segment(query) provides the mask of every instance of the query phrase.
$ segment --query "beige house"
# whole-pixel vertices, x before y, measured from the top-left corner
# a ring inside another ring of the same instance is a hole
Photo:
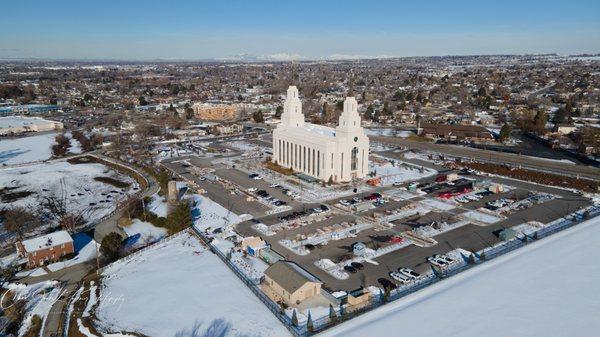
[[[290,306],[294,306],[309,298],[320,294],[322,282],[296,264],[289,261],[279,261],[265,270],[265,278],[263,284],[265,292],[270,298],[277,302],[282,302]]]

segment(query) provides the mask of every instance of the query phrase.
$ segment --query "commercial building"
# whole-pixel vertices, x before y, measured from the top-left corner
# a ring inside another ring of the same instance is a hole
[[[326,181],[330,179],[334,182],[347,182],[365,177],[368,172],[369,140],[361,125],[361,119],[358,113],[358,103],[354,97],[348,97],[344,102],[343,111],[340,117],[338,126],[334,128],[305,122],[302,106],[296,86],[289,86],[280,123],[273,132],[273,152],[272,161],[281,166]]]
[[[69,254],[74,254],[74,248],[73,241],[68,232],[63,230],[52,233],[31,239],[17,242],[16,245],[17,254],[21,257],[27,259],[27,266],[30,267],[41,266],[49,263],[56,262],[61,258]]]
[[[419,136],[437,139],[454,140],[493,140],[494,138],[490,131],[482,126],[474,125],[444,124],[440,124],[420,123],[417,132]]]
[[[234,105],[219,104],[199,103],[195,103],[192,107],[196,116],[201,119],[205,120],[222,121],[227,121],[236,120],[239,116],[240,109]]]
[[[272,298],[275,302],[282,302],[290,306],[296,305],[307,299],[320,294],[322,282],[293,262],[287,261],[278,261],[265,270],[265,278],[263,283],[266,294]]]
[[[8,116],[4,117],[0,117],[0,136],[18,135],[30,132],[37,132],[59,130],[63,128],[63,124],[59,122],[47,120],[37,117]]]

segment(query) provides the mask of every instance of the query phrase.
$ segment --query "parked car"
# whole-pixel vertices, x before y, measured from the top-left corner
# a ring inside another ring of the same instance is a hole
[[[362,270],[364,267],[365,266],[361,263],[357,262],[351,262],[351,266],[358,270]]]
[[[453,263],[454,261],[455,260],[451,258],[446,255],[436,255],[436,257],[440,258],[449,263]]]
[[[356,273],[357,271],[357,269],[356,269],[350,265],[346,265],[345,267],[344,265],[344,270],[350,273]]]
[[[416,279],[421,275],[409,268],[400,268],[398,271],[404,275],[412,279]]]
[[[447,262],[443,259],[440,258],[435,255],[430,257],[429,258],[428,256],[427,261],[436,266],[440,267],[444,267],[448,265],[448,262]]]
[[[394,271],[390,272],[389,271],[389,276],[393,278],[395,280],[401,283],[407,283],[411,280],[408,277],[398,272]]]

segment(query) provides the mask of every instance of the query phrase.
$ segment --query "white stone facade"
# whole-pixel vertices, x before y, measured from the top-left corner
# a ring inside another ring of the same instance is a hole
[[[273,154],[272,161],[280,165],[319,179],[325,181],[331,179],[335,182],[347,182],[365,177],[368,172],[369,140],[361,125],[361,118],[357,111],[358,103],[354,97],[348,97],[344,102],[344,108],[339,120],[339,124],[335,128],[306,123],[302,111],[302,106],[296,86],[290,86],[288,90],[281,122],[273,132]]]

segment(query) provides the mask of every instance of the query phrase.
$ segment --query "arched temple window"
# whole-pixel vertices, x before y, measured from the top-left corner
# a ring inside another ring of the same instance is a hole
[[[358,148],[356,147],[354,147],[351,152],[351,170],[357,170],[358,158]]]

